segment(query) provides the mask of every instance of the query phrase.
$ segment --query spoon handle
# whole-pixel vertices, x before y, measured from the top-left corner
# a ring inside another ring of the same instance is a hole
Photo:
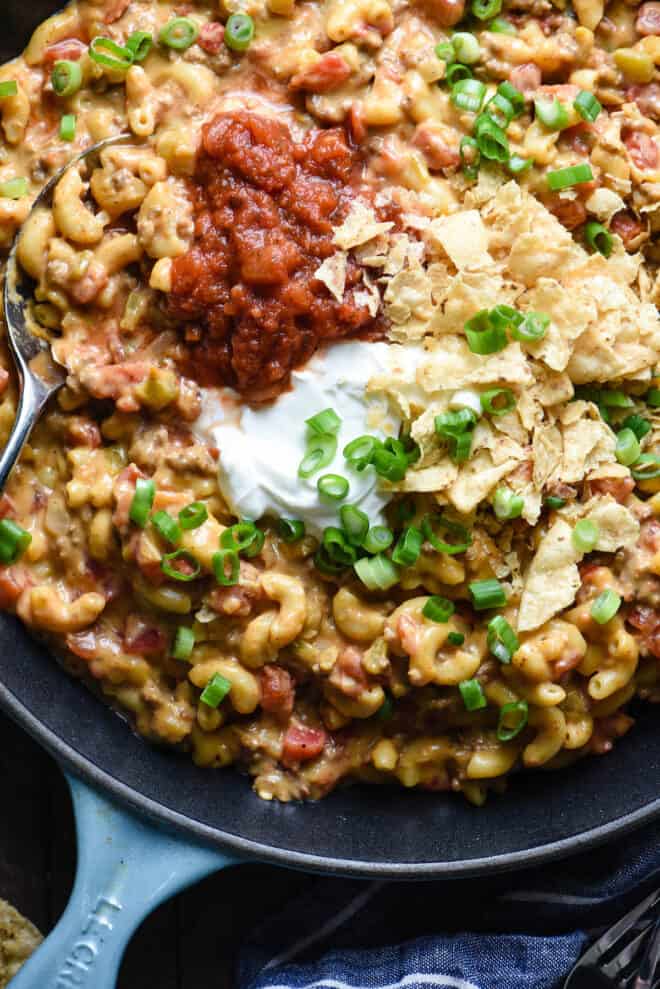
[[[6,445],[0,456],[0,493],[4,490],[10,473],[14,467],[40,413],[54,389],[49,388],[28,372],[21,375],[21,391],[16,416],[12,430]]]

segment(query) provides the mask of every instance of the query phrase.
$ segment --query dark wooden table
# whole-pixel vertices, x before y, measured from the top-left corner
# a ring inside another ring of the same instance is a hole
[[[118,989],[144,989],[144,985],[167,989],[224,989],[234,984],[233,973],[237,949],[252,927],[313,883],[313,877],[267,866],[251,865],[228,870],[200,883],[159,908],[144,923],[128,948],[121,971]],[[0,714],[0,784],[3,796],[0,808],[0,898],[6,899],[47,934],[63,910],[73,881],[75,862],[75,838],[72,812],[66,785],[54,761],[7,719]]]

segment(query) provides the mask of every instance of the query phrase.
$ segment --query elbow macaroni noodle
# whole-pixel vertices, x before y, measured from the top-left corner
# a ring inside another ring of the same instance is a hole
[[[87,46],[101,32],[122,44],[138,29],[156,37],[179,8],[172,0],[119,4],[80,0],[39,26],[22,58],[2,69],[0,81],[16,80],[16,92],[0,99],[0,184],[24,176],[28,195],[0,197],[0,242],[5,249],[19,228],[18,259],[35,284],[34,323],[68,371],[67,383],[36,429],[0,505],[32,538],[22,558],[0,568],[0,602],[78,663],[145,736],[187,750],[198,765],[216,769],[240,762],[264,799],[317,798],[344,779],[399,782],[404,787],[462,791],[476,805],[519,768],[560,767],[582,755],[604,752],[632,723],[622,709],[635,695],[660,700],[659,579],[660,482],[650,476],[626,502],[643,528],[636,548],[601,552],[581,572],[577,597],[532,630],[521,631],[513,654],[499,661],[482,615],[470,607],[469,583],[508,574],[507,619],[516,630],[522,591],[504,561],[515,552],[515,532],[489,529],[478,509],[466,511],[476,535],[467,553],[438,552],[428,542],[390,590],[370,592],[350,573],[321,575],[313,563],[317,542],[309,537],[290,545],[266,519],[264,546],[240,559],[235,584],[218,570],[217,555],[235,519],[217,487],[218,450],[207,447],[193,431],[203,401],[166,300],[174,292],[178,258],[194,253],[201,228],[193,187],[205,123],[228,111],[285,120],[299,140],[312,124],[345,130],[364,153],[364,174],[373,186],[394,185],[398,199],[385,228],[417,214],[416,247],[385,274],[409,279],[411,300],[429,219],[482,205],[483,188],[468,185],[461,171],[461,153],[475,116],[452,101],[436,46],[450,42],[446,1],[393,4],[385,0],[270,0],[250,6],[257,27],[252,47],[244,56],[223,44],[227,12],[202,0],[189,6],[200,35],[182,52],[156,44],[144,60],[123,69],[96,63]],[[629,55],[592,57],[601,19],[619,10],[601,0],[575,0],[575,17],[559,9],[541,17],[518,13],[515,34],[474,27],[481,52],[474,72],[490,90],[506,78],[529,98],[507,133],[514,153],[535,161],[521,180],[571,231],[585,222],[587,196],[606,188],[614,210],[604,222],[616,236],[620,266],[629,263],[623,247],[647,250],[648,272],[659,259],[652,240],[660,225],[659,104],[658,50],[640,27]],[[533,119],[529,93],[544,96],[591,88],[607,108],[597,128],[584,127],[571,102],[570,135]],[[177,513],[201,502],[205,519],[172,538],[152,524],[137,526],[131,509],[139,485],[150,478],[156,487],[152,512]],[[51,175],[84,146],[125,132],[126,141],[103,149],[96,162],[67,170],[54,189],[52,205],[27,217],[31,200]],[[449,246],[432,268],[438,294],[452,280],[484,308],[478,276],[457,262]],[[548,194],[545,173],[575,164],[578,151],[587,155],[595,173],[591,187]],[[4,346],[0,382],[0,431],[7,437],[18,394]],[[81,88],[67,97],[52,93],[51,68],[60,59],[80,60]],[[608,587],[623,597],[623,607],[602,625],[592,615],[595,598]],[[77,118],[74,141],[54,138],[52,106]],[[412,488],[416,513],[438,510],[434,494]],[[437,594],[450,601],[452,613],[441,622],[426,613]],[[379,306],[377,247],[368,253],[360,242]],[[646,300],[660,302],[658,280],[638,275]],[[516,441],[514,422],[503,416],[496,442]],[[182,626],[195,637],[185,657],[173,645]],[[563,392],[563,369],[547,375],[543,386]],[[645,84],[615,66],[646,66]],[[216,684],[225,691],[217,706],[201,699]],[[259,223],[268,234],[275,222],[262,201]],[[524,709],[524,723],[507,734],[508,718]],[[198,342],[201,328],[190,322],[184,340]],[[478,683],[479,704],[468,704],[470,683]],[[416,318],[404,300],[399,322]],[[324,226],[323,212],[303,222]]]

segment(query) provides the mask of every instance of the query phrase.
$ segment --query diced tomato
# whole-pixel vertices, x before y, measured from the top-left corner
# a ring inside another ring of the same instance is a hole
[[[351,76],[351,67],[342,56],[332,50],[323,54],[319,61],[294,76],[291,80],[291,87],[295,89],[303,89],[316,93],[323,93],[331,91],[342,85]]]
[[[129,615],[126,620],[124,632],[124,647],[127,652],[135,655],[150,656],[161,654],[165,649],[167,642],[164,632],[157,626],[150,624],[138,615]]]
[[[648,170],[657,168],[659,157],[657,144],[650,135],[642,131],[635,130],[624,134],[623,140],[631,159],[637,168],[641,170]]]
[[[295,687],[293,679],[287,670],[277,666],[268,664],[262,668],[260,675],[261,687],[261,705],[264,710],[273,713],[289,715],[293,712],[295,693]]]
[[[109,24],[113,23],[119,19],[125,12],[132,0],[111,0],[105,13],[104,19],[104,23]]]
[[[59,60],[75,61],[79,60],[84,52],[87,50],[87,46],[77,38],[70,38],[54,43],[46,48],[44,54],[44,64],[48,66]]]
[[[324,730],[306,726],[298,722],[292,722],[289,726],[284,737],[281,760],[284,765],[290,767],[298,763],[315,759],[323,750],[328,736]]]
[[[621,478],[603,478],[592,481],[590,485],[592,492],[596,494],[611,495],[617,502],[621,503],[625,502],[633,490],[635,485],[634,480],[630,477],[625,477]]]
[[[224,38],[224,27],[220,22],[212,21],[205,24],[200,30],[198,41],[199,46],[206,52],[212,55],[216,55],[222,50]]]
[[[23,591],[32,581],[27,571],[21,566],[0,567],[0,609],[5,610],[14,607]]]
[[[411,143],[422,151],[431,170],[438,170],[457,167],[460,161],[459,153],[456,149],[451,147],[433,127],[432,125],[422,124],[416,130]]]
[[[525,95],[535,92],[541,84],[542,80],[542,74],[540,69],[535,63],[524,63],[513,68],[509,75],[509,80],[513,86]]]
[[[348,135],[351,141],[354,145],[358,145],[362,143],[367,135],[367,129],[361,104],[357,102],[352,102],[347,119],[347,125]]]
[[[347,696],[358,697],[368,685],[366,673],[362,665],[362,652],[356,646],[347,646],[340,653],[329,679],[331,684]]]
[[[546,205],[549,210],[559,221],[566,229],[571,231],[584,223],[587,217],[587,212],[585,207],[581,200],[563,197],[556,194],[546,200]]]

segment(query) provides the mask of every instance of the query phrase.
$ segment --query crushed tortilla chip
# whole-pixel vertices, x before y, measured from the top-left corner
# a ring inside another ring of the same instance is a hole
[[[314,276],[325,285],[336,300],[342,301],[345,289],[347,268],[347,260],[348,256],[346,252],[337,252],[323,261],[323,262],[315,272]]]
[[[571,525],[559,518],[541,540],[536,552],[523,578],[523,587],[518,615],[517,627],[520,632],[530,631],[540,627],[557,613],[572,604],[581,582],[577,565],[582,555],[573,547]]]
[[[362,245],[391,230],[393,226],[393,222],[379,222],[376,218],[374,211],[358,199],[351,206],[350,212],[344,221],[334,232],[333,242],[342,249],[347,250]]]
[[[477,270],[487,268],[493,263],[488,250],[488,235],[478,210],[474,209],[456,213],[433,220],[427,230],[427,240],[432,245],[441,247],[457,269]]]

